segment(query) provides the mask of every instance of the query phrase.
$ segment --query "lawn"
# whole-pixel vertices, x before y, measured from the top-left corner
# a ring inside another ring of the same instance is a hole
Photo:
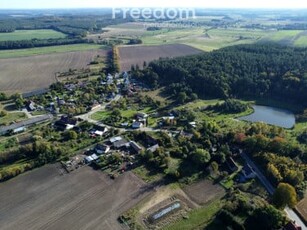
[[[12,58],[23,57],[39,55],[48,54],[60,53],[73,52],[81,51],[96,50],[104,48],[104,46],[92,44],[76,44],[72,45],[52,46],[48,47],[32,48],[27,49],[9,50],[1,50],[0,53],[0,58]]]
[[[198,209],[196,209],[190,212],[187,219],[183,219],[179,221],[178,221],[172,225],[165,228],[165,230],[176,230],[197,229],[203,229],[203,227],[207,226],[224,204],[224,201],[218,199],[207,205]]]
[[[22,40],[41,39],[49,39],[64,38],[67,36],[66,35],[60,32],[54,31],[56,30],[47,29],[43,29],[41,30],[17,30],[13,32],[7,33],[0,33],[0,41],[15,41]]]

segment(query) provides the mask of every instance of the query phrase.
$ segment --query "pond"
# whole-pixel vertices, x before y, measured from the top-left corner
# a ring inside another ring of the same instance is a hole
[[[251,114],[247,116],[240,117],[239,120],[241,120],[253,122],[263,122],[272,125],[279,126],[285,128],[292,128],[295,124],[295,115],[290,111],[272,107],[266,106],[257,105],[253,105],[254,113]]]

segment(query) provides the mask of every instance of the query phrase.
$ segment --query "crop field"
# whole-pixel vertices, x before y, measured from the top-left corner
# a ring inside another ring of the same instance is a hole
[[[13,32],[7,33],[0,33],[0,41],[15,41],[22,40],[41,39],[47,39],[64,38],[67,36],[66,35],[60,32],[53,30],[47,29],[44,29],[40,30],[17,30]]]
[[[87,51],[59,53],[47,55],[40,55],[27,57],[0,59],[0,67],[1,71],[0,76],[0,90],[8,93],[21,92],[27,92],[48,87],[51,83],[55,82],[55,73],[68,71],[70,69],[77,69],[86,68],[89,63],[98,55],[103,56],[108,52],[105,50],[100,50],[96,49]]]
[[[129,172],[122,175],[115,180],[111,180],[107,175],[86,166],[79,169],[69,174],[60,174],[59,164],[44,166],[44,167],[24,174],[7,182],[0,184],[0,225],[2,230],[45,229],[115,229],[113,230],[122,229],[121,225],[117,222],[117,218],[121,213],[130,208],[146,195],[146,189],[143,191],[145,185],[141,180]]]
[[[141,69],[145,60],[148,64],[151,61],[156,60],[160,58],[167,57],[171,58],[176,57],[197,54],[202,52],[202,51],[186,45],[178,44],[171,44],[173,45],[150,46],[127,46],[119,48],[120,64],[121,71],[129,71],[132,65],[138,65]]]
[[[47,47],[31,48],[25,49],[5,50],[0,50],[0,59],[7,58],[27,57],[32,56],[47,54],[62,53],[70,52],[83,51],[95,50],[99,49],[103,49],[104,47],[100,45],[88,44],[74,44],[76,45],[71,45],[53,46]]]

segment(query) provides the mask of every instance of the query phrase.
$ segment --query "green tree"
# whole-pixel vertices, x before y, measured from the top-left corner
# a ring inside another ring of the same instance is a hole
[[[280,183],[277,188],[273,196],[273,204],[278,208],[282,209],[288,206],[291,208],[293,208],[297,203],[297,196],[295,188],[289,184],[285,183]]]
[[[70,131],[65,132],[65,134],[64,134],[66,139],[70,140],[74,140],[78,138],[78,134],[73,130],[68,130]]]
[[[279,229],[284,226],[286,218],[285,217],[281,212],[270,205],[267,206],[263,208],[257,208],[250,217],[246,220],[245,225],[246,229],[252,230],[256,230],[260,229],[264,230]]]
[[[178,95],[178,102],[182,104],[183,103],[187,100],[187,96],[185,92],[180,92]]]
[[[202,166],[209,162],[211,158],[210,154],[207,150],[201,149],[195,149],[197,150],[192,153],[192,159],[194,163],[200,166]]]

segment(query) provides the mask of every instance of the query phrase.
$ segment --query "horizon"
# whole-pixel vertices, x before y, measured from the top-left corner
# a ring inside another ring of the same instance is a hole
[[[284,10],[298,10],[307,9],[307,2],[303,3],[299,0],[285,1],[281,2],[277,0],[261,0],[257,1],[235,0],[231,1],[227,0],[217,0],[213,2],[200,2],[196,0],[183,1],[179,2],[173,0],[165,2],[164,0],[158,0],[153,3],[147,1],[133,0],[114,0],[111,2],[103,0],[86,0],[88,1],[80,0],[54,0],[51,2],[43,2],[36,0],[30,0],[26,1],[18,0],[1,0],[0,5],[0,10],[54,10],[58,9],[62,10],[67,9],[94,9],[117,8],[125,8],[123,7],[131,8],[135,7],[142,8],[181,8],[212,9],[264,9],[275,10],[279,9]]]

